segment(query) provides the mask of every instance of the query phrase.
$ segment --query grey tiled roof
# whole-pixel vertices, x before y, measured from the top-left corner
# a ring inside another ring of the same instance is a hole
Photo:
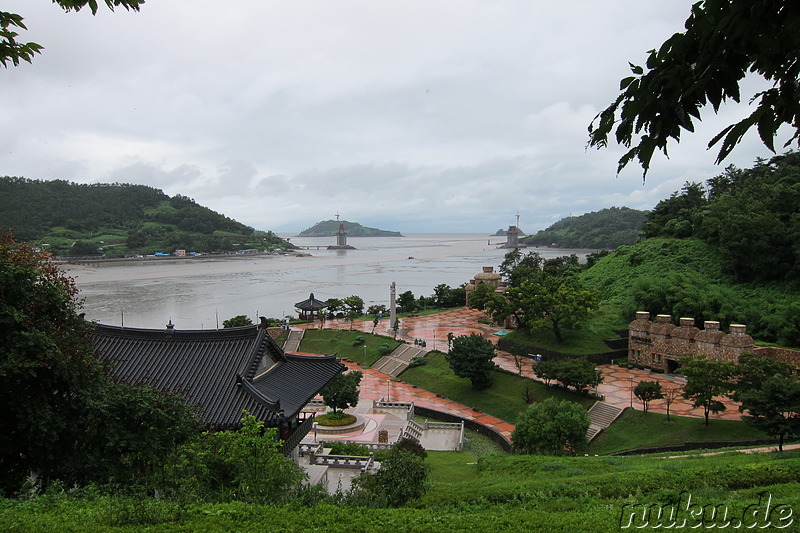
[[[217,330],[196,331],[135,329],[95,324],[91,335],[96,357],[111,362],[113,377],[133,383],[147,383],[161,389],[184,393],[190,402],[198,404],[206,424],[221,429],[239,426],[243,409],[271,426],[278,425],[280,409],[288,419],[294,417],[312,397],[345,367],[333,357],[302,356],[284,353],[263,328],[255,326]],[[266,371],[257,375],[263,356],[275,363]]]

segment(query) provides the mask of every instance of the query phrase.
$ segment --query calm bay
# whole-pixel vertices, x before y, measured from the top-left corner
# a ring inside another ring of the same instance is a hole
[[[268,255],[171,260],[128,261],[87,265],[66,265],[67,273],[76,280],[87,319],[102,323],[129,327],[162,328],[171,320],[178,329],[213,329],[224,320],[236,315],[277,317],[296,314],[294,303],[304,300],[313,292],[318,299],[341,298],[356,294],[363,299],[366,307],[377,304],[389,305],[390,284],[395,281],[398,294],[410,290],[418,297],[431,295],[435,286],[442,283],[455,287],[467,282],[487,266],[498,267],[508,249],[496,248],[505,238],[476,234],[413,234],[403,237],[347,238],[355,250],[307,250],[310,256]],[[326,246],[335,242],[333,238],[290,238],[296,246]],[[573,250],[533,248],[547,258],[579,253]]]

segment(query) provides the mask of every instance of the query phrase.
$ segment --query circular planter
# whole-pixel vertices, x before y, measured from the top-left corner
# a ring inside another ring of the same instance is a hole
[[[365,427],[366,421],[364,417],[360,415],[355,415],[356,419],[354,423],[344,426],[326,426],[318,424],[315,424],[315,430],[317,434],[339,434],[348,433],[361,430]]]

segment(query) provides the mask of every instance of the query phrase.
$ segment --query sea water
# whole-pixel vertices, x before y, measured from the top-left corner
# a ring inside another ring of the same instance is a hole
[[[223,320],[238,315],[246,315],[256,321],[258,316],[277,318],[297,315],[294,304],[308,298],[311,292],[320,300],[356,295],[364,300],[366,308],[372,305],[389,305],[391,283],[395,281],[398,295],[410,289],[416,297],[432,295],[435,285],[446,284],[454,288],[468,282],[486,266],[498,267],[508,249],[498,248],[505,238],[476,234],[413,234],[403,237],[377,237],[347,238],[355,250],[308,249],[309,256],[281,255],[202,259],[129,261],[67,266],[67,274],[75,278],[87,319],[106,324],[148,328],[162,328],[170,321],[179,329],[213,329],[221,326]],[[303,247],[335,245],[335,238],[303,238],[290,236],[293,244]],[[576,251],[544,248],[531,248],[548,258],[571,254]]]

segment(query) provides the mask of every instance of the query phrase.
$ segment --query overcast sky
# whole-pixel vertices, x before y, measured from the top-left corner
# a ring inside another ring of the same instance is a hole
[[[5,0],[1,9],[22,14],[29,29],[19,37],[46,47],[31,65],[0,70],[0,175],[85,182],[122,182],[151,185],[170,195],[181,194],[260,230],[298,231],[340,213],[342,218],[378,228],[408,232],[492,232],[515,223],[517,211],[523,231],[535,232],[564,217],[615,206],[649,209],[687,181],[702,181],[721,172],[706,144],[718,130],[747,112],[747,90],[740,105],[728,104],[717,117],[707,108],[702,125],[670,149],[670,160],[656,153],[645,184],[639,167],[633,164],[616,177],[616,162],[623,149],[586,150],[588,123],[618,95],[619,80],[629,74],[628,61],[642,64],[648,51],[682,28],[693,0],[400,0],[148,0],[140,12],[66,13],[47,0]],[[756,158],[772,155],[750,133],[725,163],[748,168]]]

